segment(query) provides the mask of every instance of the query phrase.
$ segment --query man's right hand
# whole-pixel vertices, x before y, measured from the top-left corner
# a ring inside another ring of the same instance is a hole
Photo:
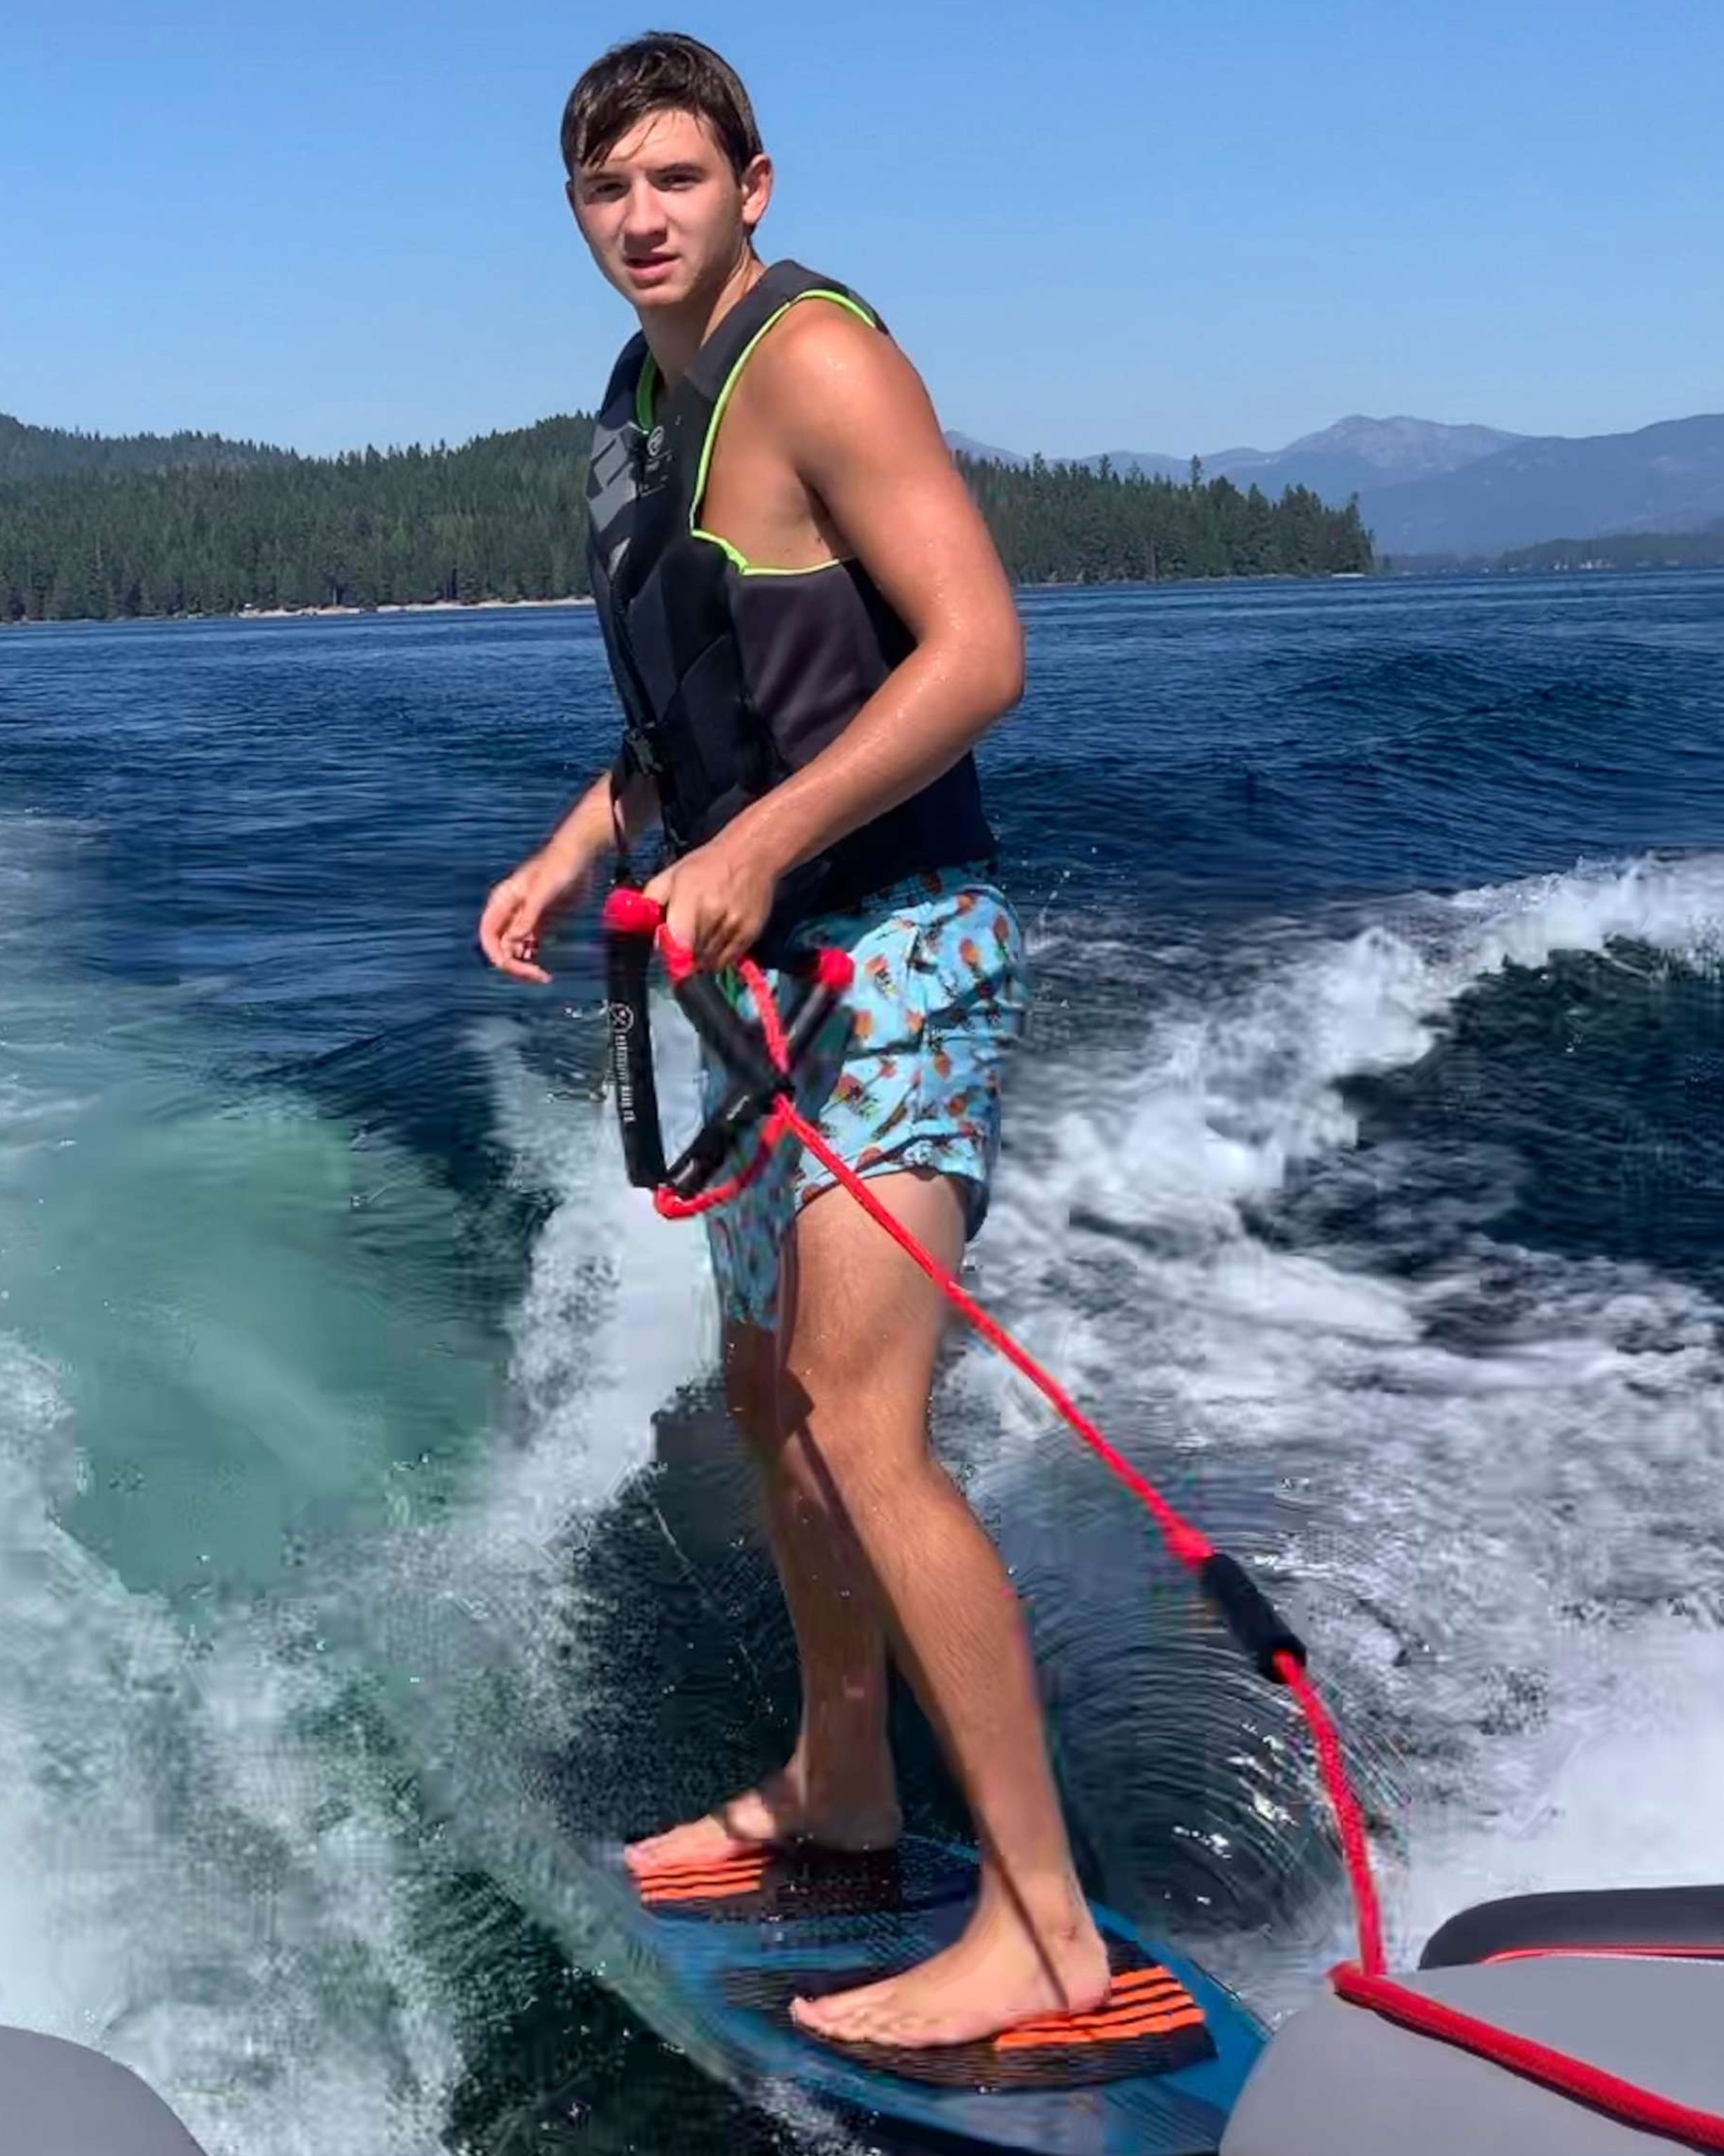
[[[588,855],[559,857],[547,851],[532,856],[492,889],[480,917],[477,937],[485,956],[494,967],[516,978],[537,983],[547,983],[552,976],[536,963],[541,930],[549,921],[578,902],[590,880],[594,863]]]

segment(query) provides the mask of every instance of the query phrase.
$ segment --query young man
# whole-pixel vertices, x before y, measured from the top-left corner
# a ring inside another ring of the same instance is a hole
[[[912,367],[855,296],[788,263],[766,267],[753,246],[774,179],[743,86],[720,57],[690,38],[655,33],[607,54],[576,85],[562,122],[569,198],[582,237],[641,326],[618,364],[595,435],[591,494],[595,594],[626,716],[624,752],[538,852],[492,891],[480,929],[485,954],[506,973],[536,982],[543,925],[582,893],[602,857],[658,817],[672,858],[647,888],[704,968],[799,942],[847,947],[857,961],[848,1042],[820,1108],[824,1132],[923,1243],[953,1268],[982,1216],[998,1141],[998,1070],[1025,1008],[1019,929],[987,872],[992,847],[969,751],[1022,692],[1022,635],[1008,583]],[[802,1659],[802,1730],[788,1764],[756,1789],[629,1851],[637,1876],[793,1840],[850,1851],[890,1845],[900,1823],[885,1722],[889,1648],[913,1683],[967,1795],[983,1860],[974,1918],[951,1950],[893,1980],[796,2006],[802,2026],[827,2041],[931,2046],[972,2041],[1053,2011],[1093,2010],[1108,1990],[1106,1956],[1077,1883],[1047,1760],[1025,1629],[1003,1567],[927,1444],[927,1404],[947,1312],[942,1296],[859,1208],[811,1165],[788,1162],[712,1219],[730,1405],[760,1468],[771,1536]]]

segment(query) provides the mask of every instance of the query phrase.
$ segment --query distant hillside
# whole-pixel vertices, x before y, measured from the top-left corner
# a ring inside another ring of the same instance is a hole
[[[244,609],[562,597],[585,590],[586,476],[592,421],[577,414],[448,449],[362,451],[328,459],[277,454],[235,464],[210,459],[180,465],[110,467],[99,458],[84,470],[0,485],[0,620],[234,613]]]
[[[281,464],[290,460],[291,453],[254,443],[233,441],[218,435],[186,431],[167,436],[106,437],[80,431],[31,425],[0,413],[0,483],[97,470],[113,472],[160,471],[187,468],[234,470],[250,465]]]
[[[1203,454],[1199,459],[1207,478],[1229,477],[1242,488],[1255,485],[1273,499],[1290,487],[1307,487],[1331,504],[1343,505],[1352,495],[1427,476],[1455,472],[1523,438],[1479,425],[1451,425],[1402,416],[1380,420],[1354,414],[1273,453],[1239,447]],[[1155,452],[1110,452],[1111,468],[1125,473],[1183,477],[1191,459]],[[1093,456],[1082,460],[1091,468],[1100,460]]]
[[[1111,475],[1124,478],[1140,477],[1186,478],[1191,459],[1152,452],[1118,450],[1093,454],[1074,459],[1052,459],[1049,461],[1070,464],[1074,468],[1095,472],[1106,465]],[[983,443],[958,431],[947,430],[943,438],[951,450],[981,463],[996,463],[1013,470],[1029,466],[1032,458],[1018,452]]]
[[[947,445],[955,453],[980,462],[999,463],[1015,469],[1028,465],[1030,459],[1018,453],[989,445],[959,432],[947,429],[944,437]]]
[[[1293,488],[1272,502],[1257,489],[1241,490],[1226,479],[1198,484],[1136,474],[1101,474],[1073,465],[1010,465],[959,457],[959,466],[1013,580],[1024,583],[1091,583],[1234,577],[1320,576],[1367,573],[1373,566],[1370,542],[1354,508],[1328,508],[1310,490]]]
[[[1724,415],[1706,415],[1658,424],[1634,432],[1579,439],[1519,436],[1479,425],[1449,425],[1402,416],[1380,420],[1354,415],[1275,453],[1234,449],[1201,459],[1206,478],[1226,477],[1274,498],[1289,486],[1306,487],[1337,506],[1357,493],[1364,520],[1381,553],[1485,559],[1565,533],[1581,539],[1614,532],[1678,533],[1706,526],[1724,514]],[[1186,465],[1159,453],[1114,452],[1109,462],[1115,471],[1183,475]],[[1011,452],[988,452],[1010,463]]]
[[[1113,450],[1091,455],[1080,459],[1083,468],[1095,471],[1104,467],[1121,477],[1162,478],[1183,480],[1188,477],[1191,459],[1163,453],[1126,450]],[[1218,473],[1210,473],[1211,477],[1222,475]]]
[[[1497,553],[1567,533],[1578,538],[1633,531],[1678,532],[1700,528],[1724,516],[1724,415],[1706,415],[1658,424],[1634,432],[1574,439],[1559,437],[1526,439],[1450,475],[1362,490],[1362,506],[1380,549],[1393,552]]]
[[[1480,425],[1451,425],[1402,416],[1380,420],[1354,414],[1273,453],[1240,446],[1200,455],[1207,478],[1230,477],[1244,487],[1255,484],[1273,498],[1290,486],[1308,486],[1332,503],[1342,504],[1355,490],[1455,471],[1525,438]],[[1122,476],[1186,478],[1190,467],[1190,454],[1115,449],[1070,459],[1083,469],[1095,470],[1106,460],[1111,471]],[[947,440],[952,448],[976,457],[1016,466],[1029,461],[1018,453],[977,443],[959,433],[947,433]]]
[[[1328,429],[1301,438],[1278,453],[1228,452],[1203,459],[1205,471],[1275,493],[1290,485],[1307,485],[1333,503],[1422,478],[1441,476],[1460,470],[1513,444],[1522,438],[1480,425],[1451,425],[1401,415],[1382,420],[1352,414]]]
[[[1645,570],[1724,567],[1724,520],[1693,532],[1632,532],[1551,540],[1492,555],[1448,552],[1382,556],[1378,564],[1383,574],[1396,576],[1469,575],[1604,570]]]
[[[1681,533],[1627,533],[1578,540],[1556,540],[1506,553],[1492,566],[1496,569],[1515,572],[1724,567],[1724,520],[1702,531]]]

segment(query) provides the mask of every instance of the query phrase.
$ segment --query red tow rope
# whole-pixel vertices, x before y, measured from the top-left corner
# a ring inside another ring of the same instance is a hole
[[[1380,1908],[1362,1813],[1352,1784],[1337,1730],[1305,1666],[1305,1650],[1237,1562],[1222,1552],[1113,1445],[1059,1383],[899,1221],[796,1106],[788,1083],[767,1115],[753,1157],[736,1176],[689,1199],[660,1188],[654,1202],[664,1218],[687,1218],[729,1202],[758,1177],[779,1139],[788,1133],[820,1163],[991,1346],[1027,1379],[1149,1514],[1169,1554],[1196,1575],[1263,1675],[1288,1688],[1309,1730],[1325,1794],[1335,1821],[1354,1909],[1359,1958],[1331,1969],[1329,1980],[1338,1996],[1416,2032],[1440,2039],[1639,2128],[1704,2148],[1724,2151],[1724,2117],[1686,2107],[1608,2073],[1583,2060],[1465,2015],[1388,1976]],[[755,962],[745,959],[737,969],[755,1004],[767,1055],[788,1082],[791,1075],[786,1031],[772,990]],[[685,978],[694,967],[693,956],[670,937],[656,908],[658,947],[674,980]],[[650,922],[642,895],[632,892],[612,926],[636,932]],[[840,953],[825,953],[821,963],[849,964]]]
[[[1627,2081],[1585,2061],[1463,2013],[1430,1995],[1347,1964],[1331,1972],[1331,1984],[1342,2000],[1372,2010],[1399,2025],[1494,2062],[1570,2098],[1617,2118],[1629,2125],[1704,2149],[1724,2150],[1724,2116],[1693,2108]]]

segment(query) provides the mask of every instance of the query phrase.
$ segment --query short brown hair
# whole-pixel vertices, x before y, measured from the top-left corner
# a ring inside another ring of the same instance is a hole
[[[692,113],[708,122],[737,180],[763,147],[748,95],[734,69],[713,49],[684,33],[654,32],[612,48],[583,73],[570,94],[562,121],[561,145],[565,166],[571,174],[603,158],[633,126],[653,112],[674,109]]]

